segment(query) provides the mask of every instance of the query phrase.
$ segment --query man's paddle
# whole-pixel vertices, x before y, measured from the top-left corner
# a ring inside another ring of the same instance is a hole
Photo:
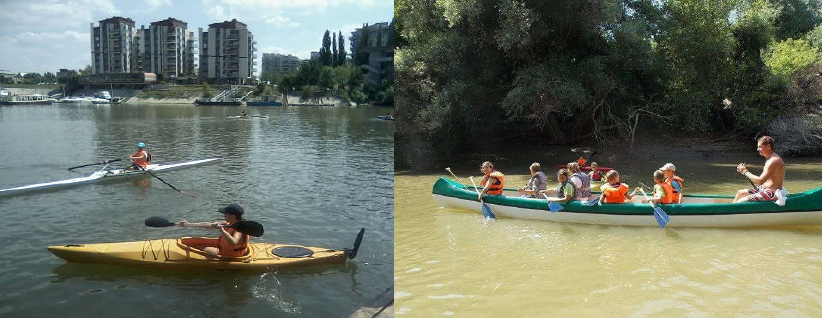
[[[227,227],[234,228],[236,231],[256,237],[261,237],[264,233],[264,228],[260,223],[253,221],[236,221],[233,225],[227,226],[219,226],[222,227]],[[171,222],[166,219],[161,217],[153,216],[145,220],[145,225],[151,227],[164,227],[177,226],[188,227],[209,228],[213,228],[212,226],[201,223],[186,223],[184,226],[181,222],[175,223]]]
[[[489,218],[493,219],[497,218],[495,216],[488,205],[484,203],[481,197],[480,196],[479,202],[480,200],[483,216]],[[479,195],[480,193],[474,181],[472,176],[469,177],[474,187],[477,194]]]
[[[145,169],[138,165],[136,165],[139,169],[155,178],[159,180],[173,189],[180,192],[180,193],[195,197],[194,195],[186,192],[177,188],[154,174],[148,170]]]
[[[114,159],[105,161],[104,162],[88,164],[84,165],[77,166],[69,168],[67,169],[70,171],[74,169],[90,166],[97,165],[101,165],[113,162],[121,161],[124,159],[119,158],[118,159]]]
[[[743,173],[743,175],[750,183],[755,190],[757,187],[753,181],[745,175]],[[745,165],[745,163],[740,164],[744,167]],[[747,171],[747,167],[745,167],[746,169]]]
[[[661,229],[667,225],[670,220],[670,218],[666,212],[660,207],[652,202],[648,197],[643,188],[639,188],[645,198],[650,204],[654,211],[654,216]],[[641,183],[640,183],[643,187],[648,187]]]

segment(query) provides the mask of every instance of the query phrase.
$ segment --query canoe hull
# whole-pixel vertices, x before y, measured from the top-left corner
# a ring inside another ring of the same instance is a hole
[[[335,250],[322,247],[307,247],[288,244],[256,243],[249,244],[249,254],[243,257],[235,258],[211,257],[201,251],[182,244],[179,239],[158,239],[154,240],[127,242],[49,246],[48,250],[57,256],[70,262],[114,265],[125,266],[137,266],[149,268],[184,270],[223,270],[258,271],[275,270],[326,264],[343,264],[347,258],[346,250]],[[311,256],[290,258],[277,256],[271,252],[280,247],[300,247],[313,251]]]
[[[791,195],[785,206],[781,207],[771,202],[730,203],[731,197],[702,195],[686,196],[681,204],[660,205],[671,218],[666,227],[754,227],[822,225],[822,210],[819,206],[822,201],[822,187],[803,193]],[[545,200],[514,197],[514,193],[508,193],[513,196],[487,196],[485,201],[496,216],[563,222],[605,225],[658,226],[650,206],[638,200],[632,203],[586,206],[579,202],[564,203],[562,211],[551,213]],[[435,202],[441,207],[467,210],[481,213],[481,205],[476,200],[476,193],[464,188],[455,182],[441,178],[435,183],[433,194]]]

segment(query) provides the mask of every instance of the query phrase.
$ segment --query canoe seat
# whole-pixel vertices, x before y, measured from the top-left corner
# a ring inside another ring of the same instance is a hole
[[[284,247],[279,247],[272,250],[271,253],[280,257],[287,258],[301,258],[310,257],[313,255],[313,251],[303,247],[295,246],[282,246]]]

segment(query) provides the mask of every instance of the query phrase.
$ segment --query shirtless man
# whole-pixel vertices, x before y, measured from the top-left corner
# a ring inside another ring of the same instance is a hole
[[[773,151],[774,139],[769,136],[764,136],[758,139],[757,145],[757,149],[760,155],[767,159],[766,160],[762,174],[757,176],[749,172],[744,163],[737,165],[737,171],[741,173],[755,184],[759,184],[758,187],[751,189],[743,189],[738,191],[733,202],[764,201],[777,201],[776,192],[780,190],[783,186],[785,174],[785,164],[781,157]]]

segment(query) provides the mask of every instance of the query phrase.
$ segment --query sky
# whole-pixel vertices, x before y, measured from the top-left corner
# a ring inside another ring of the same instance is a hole
[[[90,22],[99,27],[99,21],[114,16],[134,19],[136,28],[171,17],[187,23],[189,32],[194,32],[199,47],[198,28],[202,27],[206,32],[209,24],[235,19],[246,24],[257,42],[257,77],[261,71],[262,53],[292,54],[302,59],[309,59],[311,51],[318,51],[322,44],[324,31],[343,32],[346,50],[350,54],[349,38],[352,31],[366,23],[390,22],[393,17],[393,0],[61,0],[0,0],[0,69],[15,72],[56,73],[60,68],[81,69],[91,64]]]

